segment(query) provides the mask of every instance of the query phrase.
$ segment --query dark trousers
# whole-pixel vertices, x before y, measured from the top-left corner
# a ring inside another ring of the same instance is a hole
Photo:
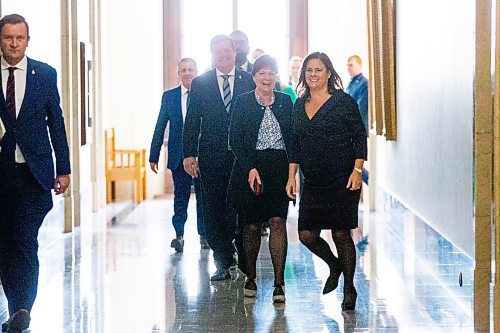
[[[233,209],[228,206],[227,197],[228,188],[234,157],[232,152],[228,151],[225,159],[220,166],[215,168],[200,166],[200,170],[202,193],[203,219],[205,226],[206,237],[209,244],[214,253],[214,258],[218,267],[229,267],[234,260],[235,249],[232,243],[235,235],[235,219],[236,215]]]
[[[34,177],[26,164],[14,166],[0,166],[0,277],[4,291],[6,295],[10,314],[22,309],[30,311],[34,303],[37,292],[39,269],[37,235],[46,215],[52,207],[52,193],[43,189]]]
[[[193,178],[188,174],[184,170],[182,163],[174,170],[171,170],[172,172],[174,187],[174,215],[172,218],[172,223],[176,232],[177,237],[184,235],[184,227],[187,220],[187,211],[191,193],[191,185],[194,184],[196,199],[197,223],[197,229],[199,236],[205,238],[205,229],[203,221],[202,206],[202,199],[200,182],[199,178]]]

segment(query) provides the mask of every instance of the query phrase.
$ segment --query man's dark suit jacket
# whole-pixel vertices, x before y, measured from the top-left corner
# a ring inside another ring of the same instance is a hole
[[[23,102],[16,120],[12,120],[8,114],[4,93],[0,97],[0,115],[6,131],[0,143],[2,150],[0,154],[0,163],[5,164],[13,163],[16,142],[19,147],[32,173],[43,188],[48,191],[54,187],[54,165],[52,152],[54,152],[56,160],[55,171],[56,175],[67,175],[71,173],[68,146],[63,115],[60,106],[60,99],[57,87],[57,75],[55,69],[44,63],[28,58],[26,78],[26,88]]]
[[[361,73],[356,76],[352,78],[346,90],[347,93],[357,102],[362,120],[364,125],[367,137],[369,135],[368,118],[368,81],[366,77],[364,77],[362,73]]]
[[[178,87],[165,91],[162,98],[160,113],[157,120],[153,137],[151,144],[149,163],[158,163],[160,152],[163,142],[166,125],[169,121],[168,155],[167,169],[174,170],[182,163],[183,155],[183,132],[184,122],[182,114],[181,97],[181,86],[179,85]]]
[[[226,110],[221,95],[216,75],[216,68],[209,71],[195,78],[192,83],[190,101],[184,127],[184,157],[198,157],[199,167],[207,167],[211,168],[220,167],[225,158],[228,148],[228,131],[230,120],[230,114]],[[239,69],[235,69],[235,73],[234,90],[232,96],[232,110],[236,96],[254,89],[255,85],[252,76],[248,73]]]

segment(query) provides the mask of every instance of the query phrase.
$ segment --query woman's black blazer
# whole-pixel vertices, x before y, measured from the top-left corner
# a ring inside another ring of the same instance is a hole
[[[259,131],[266,107],[261,106],[256,100],[254,90],[237,97],[232,114],[229,138],[230,142],[230,146],[236,158],[235,166],[239,167],[248,177],[248,172],[254,168],[254,158]],[[287,150],[291,147],[292,130],[293,122],[293,104],[289,95],[275,91],[275,101],[270,107],[280,126],[282,136]]]
[[[245,207],[247,201],[252,194],[247,181],[248,177],[249,171],[255,167],[255,156],[258,134],[265,110],[256,100],[255,95],[255,90],[238,96],[236,100],[232,115],[230,127],[230,146],[235,156],[235,161],[233,167],[228,193],[228,203],[238,211]],[[290,160],[288,150],[291,146],[293,119],[293,104],[289,95],[275,91],[275,102],[270,107],[280,126],[281,133],[284,140],[288,158]]]

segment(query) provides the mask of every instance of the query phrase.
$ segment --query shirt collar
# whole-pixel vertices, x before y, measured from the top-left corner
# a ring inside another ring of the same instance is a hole
[[[351,80],[353,81],[358,79],[362,77],[363,74],[361,73],[353,77],[352,78]]]
[[[181,83],[181,96],[188,92],[190,90],[188,89],[183,85]]]
[[[26,71],[27,69],[27,56],[25,55],[17,65],[15,65],[16,68],[21,70]],[[7,63],[3,57],[2,57],[0,62],[1,64],[1,68],[2,70],[6,70],[10,67],[12,67],[11,65]]]
[[[216,68],[216,72],[217,76],[227,75],[230,76],[230,77],[235,75],[235,67],[233,67],[233,69],[227,74],[222,73],[219,69]]]

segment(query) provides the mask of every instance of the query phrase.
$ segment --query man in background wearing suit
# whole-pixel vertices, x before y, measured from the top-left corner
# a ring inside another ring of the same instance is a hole
[[[346,90],[347,93],[356,100],[359,108],[361,117],[367,134],[369,133],[368,128],[368,81],[366,77],[362,74],[362,62],[361,58],[357,55],[353,55],[348,58],[347,69],[351,79]]]
[[[171,170],[173,179],[174,191],[174,214],[172,218],[172,222],[177,236],[171,241],[171,247],[175,248],[176,252],[183,252],[184,242],[184,227],[187,220],[187,213],[189,201],[191,193],[191,186],[194,182],[196,197],[197,221],[197,228],[200,239],[200,244],[202,249],[209,249],[208,243],[205,237],[205,231],[202,214],[200,182],[198,178],[193,178],[185,172],[182,162],[183,160],[183,144],[182,139],[184,123],[187,111],[192,80],[197,74],[197,65],[193,58],[182,58],[178,65],[178,74],[181,84],[175,88],[165,91],[162,98],[161,107],[151,144],[149,163],[153,172],[158,173],[158,163],[161,147],[163,143],[166,126],[169,122],[168,149],[168,159],[167,168]]]
[[[362,120],[364,125],[367,137],[369,136],[368,115],[368,81],[366,77],[362,74],[362,62],[361,58],[357,55],[353,55],[348,58],[347,69],[351,79],[346,90],[347,93],[357,102]],[[368,185],[369,177],[368,171],[363,167],[362,177],[363,181]]]
[[[29,327],[30,314],[37,292],[39,269],[37,236],[45,216],[53,207],[51,190],[54,189],[56,195],[64,193],[70,182],[70,172],[69,152],[64,122],[57,85],[57,75],[55,69],[46,64],[26,57],[25,51],[29,41],[29,26],[21,15],[12,14],[3,17],[0,21],[0,45],[3,55],[1,59],[1,69],[2,93],[0,97],[0,117],[2,130],[0,160],[0,278],[8,303],[10,317],[8,321],[2,324],[2,332],[20,333]],[[54,175],[53,151],[56,159]]]
[[[249,41],[247,35],[243,31],[239,30],[234,30],[229,36],[233,41],[235,46],[236,54],[235,62],[235,66],[251,74],[253,68],[253,64],[248,61],[249,47]]]
[[[193,79],[189,105],[184,128],[184,169],[193,177],[201,177],[203,215],[208,243],[214,252],[217,270],[211,278],[212,282],[231,278],[229,268],[236,264],[234,247],[232,243],[235,231],[235,215],[228,206],[227,197],[227,191],[234,158],[233,154],[229,147],[228,134],[232,101],[238,95],[252,90],[255,86],[250,74],[235,67],[236,50],[231,38],[224,35],[218,35],[211,39],[210,45],[213,63],[215,68]],[[244,267],[240,261],[239,266]]]

